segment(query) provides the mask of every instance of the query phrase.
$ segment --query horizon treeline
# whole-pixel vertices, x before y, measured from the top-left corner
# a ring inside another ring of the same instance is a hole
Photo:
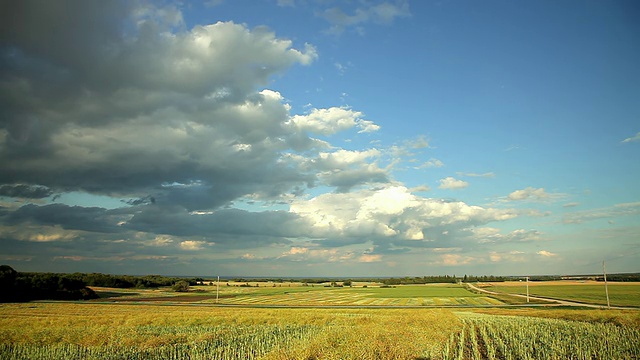
[[[23,302],[35,300],[84,300],[93,299],[98,297],[96,293],[85,285],[83,281],[65,274],[45,273],[26,273],[18,272],[7,265],[0,265],[0,287],[2,290],[0,293],[0,302]]]
[[[147,288],[170,287],[180,281],[186,281],[190,286],[212,284],[213,279],[206,279],[202,277],[185,277],[154,275],[115,275],[99,273],[55,273],[19,272],[7,265],[0,265],[0,302],[14,302],[36,300],[82,300],[98,298],[97,294],[88,287],[127,288]],[[350,277],[280,278],[258,278],[224,277],[219,280],[247,283],[252,282],[300,282],[306,284],[316,284],[336,282],[373,282],[380,283],[386,286],[439,283],[476,282],[499,282],[525,279],[521,276],[499,276],[489,275],[477,276],[464,274],[464,276],[448,275],[413,277]],[[528,281],[579,280],[588,280],[603,281],[602,274],[590,275],[563,276],[557,275],[530,276]],[[640,273],[607,274],[607,280],[613,282],[640,281]]]
[[[203,278],[188,278],[168,277],[157,275],[138,276],[124,275],[113,275],[97,273],[55,273],[19,272],[7,265],[0,265],[0,302],[22,302],[36,300],[86,300],[98,298],[98,295],[88,286],[99,287],[124,288],[154,288],[166,286],[172,286],[179,281],[186,281],[191,285],[195,285],[199,282],[204,282]]]

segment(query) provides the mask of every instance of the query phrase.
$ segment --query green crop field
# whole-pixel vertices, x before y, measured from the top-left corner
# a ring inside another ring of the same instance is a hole
[[[304,286],[300,284],[286,284],[282,286],[270,286],[257,283],[253,286],[228,286],[224,285],[219,288],[218,300],[216,302],[216,293],[218,289],[214,286],[199,286],[194,288],[194,292],[176,295],[176,293],[159,290],[148,290],[126,291],[113,298],[118,301],[153,301],[157,300],[198,302],[203,304],[256,305],[315,306],[442,306],[469,305],[501,305],[503,301],[480,294],[470,292],[461,285],[454,284],[402,285],[391,287],[370,286],[366,287],[344,287]],[[113,296],[117,289],[97,289],[98,293]]]
[[[315,287],[307,291],[299,291],[305,287],[291,288],[293,290],[266,294],[263,289],[255,292],[243,293],[222,299],[219,303],[228,304],[243,304],[266,305],[272,304],[283,305],[346,305],[389,306],[466,305],[492,305],[503,303],[483,295],[475,294],[458,285],[443,286],[439,285],[409,285],[385,288],[378,287],[336,288]]]
[[[0,359],[281,359],[507,359],[636,359],[640,357],[640,312],[633,310],[572,310],[488,309],[457,312],[446,309],[421,308],[403,309],[272,309],[157,304],[51,303],[35,303],[0,305]]]
[[[593,304],[603,305],[607,305],[604,283],[600,282],[568,282],[557,281],[553,282],[529,282],[529,294],[558,299],[563,299]],[[640,283],[610,283],[608,285],[609,296],[611,305],[622,306],[631,306],[640,307]],[[526,288],[524,282],[496,283],[486,289],[493,291],[508,293],[526,294]]]

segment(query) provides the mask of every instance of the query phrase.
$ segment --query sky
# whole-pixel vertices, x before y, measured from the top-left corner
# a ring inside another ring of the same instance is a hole
[[[589,274],[601,272],[605,260],[607,272],[640,272],[640,14],[638,1],[470,1],[290,0],[130,1],[0,1],[0,262],[21,271],[218,276],[333,277]]]

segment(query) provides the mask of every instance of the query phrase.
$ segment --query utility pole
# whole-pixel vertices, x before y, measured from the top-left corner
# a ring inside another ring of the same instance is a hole
[[[216,303],[218,303],[219,295],[219,286],[220,278],[221,277],[217,276],[216,289]]]
[[[529,278],[527,275],[526,280],[526,291],[527,299],[527,303],[529,303]]]
[[[610,302],[609,298],[607,281],[606,274],[605,262],[603,259],[603,273],[605,289],[606,296],[607,302],[607,308],[611,309],[610,308]]]

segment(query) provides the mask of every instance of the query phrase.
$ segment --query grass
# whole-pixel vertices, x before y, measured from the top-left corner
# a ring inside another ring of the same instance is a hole
[[[458,314],[464,325],[458,333],[451,336],[445,348],[442,359],[532,359],[636,359],[640,357],[640,329],[621,326],[609,323],[576,321],[553,318],[542,318],[522,316],[486,315],[466,312]]]
[[[519,309],[493,308],[489,309],[473,309],[473,313],[480,313],[492,315],[524,316],[567,320],[594,323],[608,323],[620,326],[640,329],[640,311],[634,310],[593,310],[571,309],[554,309],[556,308],[544,309],[521,308]]]
[[[378,311],[367,309],[314,309],[243,309],[210,307],[106,304],[35,303],[31,304],[9,304],[0,306],[0,358],[32,358],[55,359],[78,358],[89,359],[126,358],[267,359],[405,359],[432,358],[441,352],[446,339],[460,327],[461,323],[453,313],[438,309],[407,309]]]
[[[368,297],[377,298],[409,298],[432,297],[483,297],[485,295],[475,294],[458,285],[408,285],[389,288],[362,288],[350,289],[350,291],[367,294]]]
[[[581,283],[571,282],[561,282],[529,282],[529,293],[533,296],[537,295],[550,298],[570,300],[593,304],[606,305],[606,296],[604,287],[604,283],[596,282],[585,282]],[[631,306],[640,307],[640,283],[610,283],[608,284],[609,296],[611,305],[622,306]],[[495,283],[487,289],[493,291],[509,293],[526,294],[526,285],[521,282],[507,284]]]
[[[305,286],[293,283],[285,286],[257,286],[245,287],[220,285],[218,303],[222,304],[245,305],[278,305],[301,306],[322,306],[326,305],[339,306],[437,306],[460,305],[495,305],[504,304],[500,300],[488,297],[484,294],[476,294],[467,290],[463,286],[455,284],[404,285],[386,288],[378,286],[358,287],[343,287]],[[216,303],[216,286],[197,286],[192,288],[192,292],[186,294],[182,293],[178,294],[165,290],[137,290],[137,293],[127,292],[112,300],[116,301],[147,301],[155,299],[171,302],[194,300],[201,303]],[[105,292],[111,294],[117,293],[117,289],[98,289],[98,293]]]
[[[74,303],[50,303],[0,304],[0,359],[178,359],[257,359],[274,360],[297,359],[415,359],[581,359],[604,358],[630,359],[640,357],[640,310],[477,309],[456,312],[445,309],[294,309],[236,308],[117,303],[111,304],[90,302]],[[335,289],[328,292],[346,292],[350,289]]]

